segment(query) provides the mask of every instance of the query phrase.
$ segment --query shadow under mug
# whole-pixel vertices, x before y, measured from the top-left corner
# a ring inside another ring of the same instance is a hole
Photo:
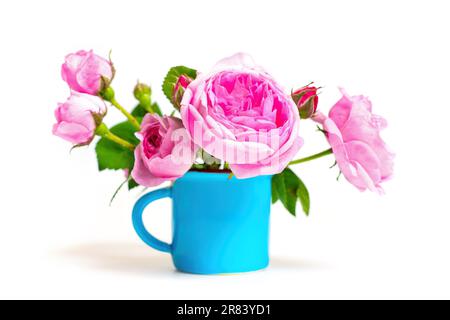
[[[157,250],[171,254],[175,266],[179,271],[197,274],[214,274],[247,272],[259,270],[267,267],[269,262],[269,229],[271,198],[271,176],[263,176],[247,179],[229,178],[229,173],[211,173],[191,171],[181,178],[175,181],[172,187],[156,190],[145,195],[135,204],[132,217],[134,228],[141,239],[148,245]],[[143,216],[144,210],[151,202],[167,197],[173,199],[173,218],[172,222],[173,230],[172,243],[168,244],[157,239],[148,232],[143,223]]]

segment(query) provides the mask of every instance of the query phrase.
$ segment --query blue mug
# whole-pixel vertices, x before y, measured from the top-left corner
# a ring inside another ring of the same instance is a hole
[[[186,175],[175,181],[172,187],[157,190],[144,195],[135,205],[132,217],[134,228],[141,239],[148,245],[157,250],[171,254],[175,267],[182,272],[198,274],[212,274],[235,273],[254,271],[266,268],[269,262],[269,230],[271,199],[271,176],[262,176],[246,179],[229,178],[229,173],[211,173],[190,171]],[[167,197],[173,199],[173,232],[172,243],[168,244],[157,239],[146,230],[143,223],[143,211],[151,202]]]

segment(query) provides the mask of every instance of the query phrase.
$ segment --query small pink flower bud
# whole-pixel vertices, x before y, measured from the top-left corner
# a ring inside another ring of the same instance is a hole
[[[176,82],[174,87],[172,100],[177,109],[180,109],[181,105],[181,101],[183,97],[184,93],[186,89],[192,81],[194,79],[192,79],[185,75],[181,75]]]
[[[301,119],[308,119],[316,112],[318,104],[317,88],[312,86],[305,86],[295,91],[291,94],[292,98],[297,106],[299,111]]]

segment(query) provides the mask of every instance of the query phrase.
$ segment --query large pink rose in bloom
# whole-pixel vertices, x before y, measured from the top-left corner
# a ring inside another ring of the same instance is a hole
[[[57,121],[53,128],[53,134],[62,138],[74,144],[79,145],[90,143],[95,135],[96,125],[93,114],[96,114],[100,116],[104,115],[106,111],[106,105],[100,98],[91,95],[73,92],[66,102],[58,105],[58,107],[55,112],[55,116]]]
[[[173,181],[182,176],[192,167],[197,149],[192,142],[183,126],[181,120],[173,117],[163,117],[153,114],[147,114],[144,119],[141,126],[141,130],[137,135],[141,142],[137,147],[135,151],[135,164],[131,174],[134,180],[141,185],[148,187],[156,186],[166,181]]]
[[[367,189],[383,194],[383,190],[380,184],[390,178],[393,173],[393,164],[394,154],[390,152],[386,145],[380,136],[380,130],[387,126],[386,120],[379,116],[372,114],[372,106],[370,101],[364,96],[350,96],[342,89],[343,97],[333,107],[330,111],[328,118],[320,113],[316,114],[313,119],[318,122],[322,123],[338,165],[342,173],[348,181],[362,191]]]
[[[239,178],[246,178],[262,175],[276,174],[281,172],[302,146],[302,140],[299,136],[299,115],[295,104],[289,95],[263,70],[254,64],[253,60],[246,54],[237,54],[218,63],[212,72],[208,74],[200,74],[186,89],[181,104],[181,112],[184,125],[195,143],[200,146],[210,154],[229,163],[232,171]]]
[[[112,81],[113,74],[113,70],[111,62],[95,54],[91,51],[80,51],[76,53],[67,55],[61,71],[63,80],[67,83],[72,90],[83,93],[97,95],[101,87],[101,78],[102,76]]]

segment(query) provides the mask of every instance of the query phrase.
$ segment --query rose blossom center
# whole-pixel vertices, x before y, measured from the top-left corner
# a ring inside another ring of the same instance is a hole
[[[225,120],[226,123],[232,123],[234,128],[248,129],[269,130],[281,127],[286,122],[288,117],[286,113],[285,102],[282,98],[282,92],[273,86],[268,80],[263,77],[247,73],[230,72],[226,71],[219,74],[211,80],[210,85],[210,89],[208,97],[210,104],[214,106],[213,117]]]
[[[151,158],[155,153],[157,153],[162,142],[162,138],[159,132],[159,127],[152,127],[145,133],[143,141],[143,145],[144,153],[147,158]]]

